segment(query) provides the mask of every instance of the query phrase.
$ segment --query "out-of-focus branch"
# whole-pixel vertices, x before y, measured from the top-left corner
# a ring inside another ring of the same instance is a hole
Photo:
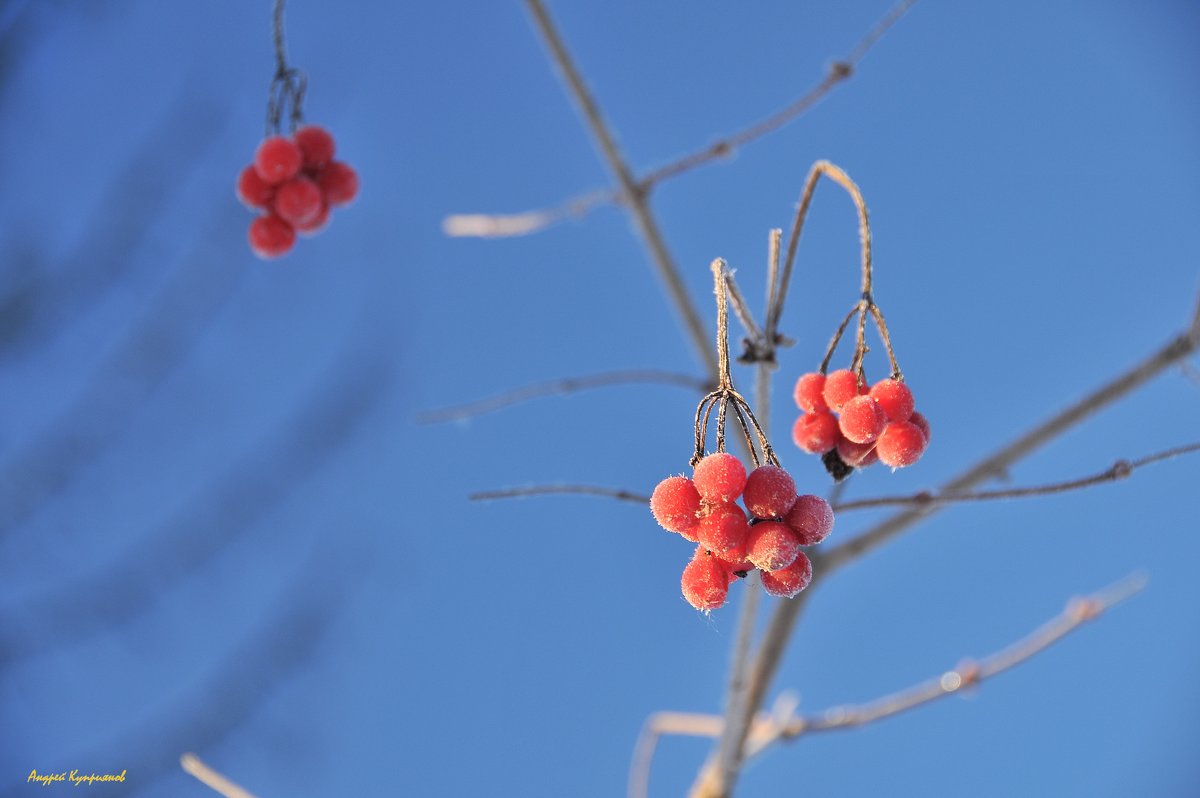
[[[811,733],[860,727],[907,711],[960,692],[1029,660],[1083,625],[1142,590],[1147,582],[1144,574],[1136,573],[1089,596],[1070,599],[1062,612],[1022,639],[999,651],[979,660],[965,660],[954,668],[919,684],[863,704],[842,705],[812,715],[796,715],[794,698],[785,695],[771,714],[757,713],[748,735],[746,758],[756,756],[777,742],[792,740]],[[650,766],[658,738],[665,735],[719,737],[725,720],[715,715],[668,712],[659,712],[648,718],[638,742],[631,770],[629,792],[630,798],[643,798],[647,795]]]
[[[86,386],[56,420],[0,466],[0,538],[6,536],[43,505],[71,485],[85,466],[128,429],[147,396],[181,363],[200,334],[232,294],[245,271],[240,262],[217,256],[217,248],[202,244],[202,249],[181,262],[143,315],[125,335]],[[212,229],[227,230],[235,223],[230,213],[220,213]],[[219,240],[219,236],[206,236],[205,240]]]
[[[1122,459],[1117,461],[1106,470],[1086,477],[1031,487],[981,491],[944,495],[928,491],[899,496],[878,497],[841,502],[833,505],[834,512],[898,505],[924,505],[950,503],[960,503],[1032,497],[1061,493],[1128,478],[1134,471],[1147,465],[1180,456],[1200,450],[1200,442],[1176,447],[1131,461]]]
[[[851,77],[859,62],[890,27],[896,23],[916,0],[902,0],[869,31],[846,58],[832,63],[822,78],[800,97],[769,116],[735,133],[651,171],[633,184],[642,192],[647,193],[660,183],[713,161],[728,158],[739,148],[775,131],[801,116],[820,102],[837,86]],[[513,214],[457,214],[446,217],[442,228],[449,236],[492,237],[519,236],[536,232],[569,218],[579,218],[601,205],[625,200],[620,191],[594,190],[562,203],[556,207]]]
[[[541,0],[526,0],[526,4],[540,33],[567,85],[620,188],[620,198],[633,217],[671,302],[684,325],[688,337],[698,358],[712,378],[718,377],[716,360],[697,309],[688,294],[678,267],[667,248],[657,222],[649,208],[646,189],[638,185],[595,101],[586,86]]]
[[[51,273],[22,275],[16,280],[6,273],[0,293],[0,359],[21,355],[46,344],[78,318],[138,262],[137,253],[154,227],[153,219],[177,192],[182,170],[198,163],[205,147],[215,141],[224,117],[206,102],[197,99],[197,92],[184,90],[179,95],[187,99],[169,111],[159,128],[152,132],[107,192],[101,207],[111,209],[98,212],[73,254]]]
[[[382,353],[363,360],[361,352],[383,352],[356,335],[335,360],[337,364],[321,385],[276,431],[274,439],[254,447],[253,453],[222,475],[218,483],[156,532],[146,537],[120,561],[99,573],[73,581],[69,591],[54,590],[18,606],[0,609],[0,666],[81,640],[116,626],[155,606],[156,595],[204,566],[235,538],[251,527],[318,468],[342,445],[376,406],[393,374]]]
[[[596,388],[616,385],[640,383],[674,385],[698,391],[702,394],[712,390],[713,385],[705,380],[686,374],[656,370],[623,370],[594,375],[541,382],[499,394],[475,402],[419,413],[416,419],[422,423],[437,423],[469,419],[534,399],[548,396],[568,394]]]
[[[183,770],[213,790],[226,798],[256,798],[253,794],[246,790],[206,764],[193,753],[186,753],[180,757],[180,764]]]

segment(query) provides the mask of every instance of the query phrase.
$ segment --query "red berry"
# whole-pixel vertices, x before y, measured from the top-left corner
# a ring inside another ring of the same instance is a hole
[[[794,562],[800,552],[800,541],[788,525],[780,522],[769,521],[754,525],[751,530],[748,553],[748,558],[755,566],[764,571],[769,572],[785,568]]]
[[[793,506],[784,518],[784,522],[792,529],[801,545],[808,546],[820,543],[831,533],[834,522],[834,515],[831,507],[825,499],[814,495],[802,495],[797,497]]]
[[[870,395],[884,412],[889,421],[906,421],[911,417],[914,407],[914,400],[911,391],[906,384],[898,380],[889,378],[878,382],[871,388]]]
[[[793,505],[796,495],[796,490],[794,480],[787,471],[778,466],[766,465],[757,468],[749,474],[743,493],[743,501],[752,515],[759,518],[774,518],[783,515]]]
[[[864,444],[876,441],[887,423],[887,417],[872,397],[861,395],[848,400],[843,406],[839,421],[839,426],[842,433],[851,442]]]
[[[928,421],[924,415],[918,412],[914,411],[908,421],[915,425],[921,430],[926,440],[927,446],[931,436],[931,430]]]
[[[708,513],[701,518],[698,529],[698,539],[700,544],[723,559],[738,561],[744,560],[746,556],[746,545],[750,530],[745,511],[733,502],[712,503],[708,508]]]
[[[274,195],[275,188],[261,179],[253,165],[248,165],[240,174],[237,182],[236,191],[238,199],[246,206],[253,209],[267,209]]]
[[[793,598],[806,588],[812,580],[812,567],[810,559],[801,551],[794,562],[785,568],[761,574],[761,579],[764,590],[771,595],[783,598]]]
[[[695,466],[693,479],[697,489],[702,497],[713,502],[732,502],[740,496],[746,484],[746,474],[744,466],[734,455],[724,452],[718,452],[705,457]]]
[[[322,201],[319,212],[309,221],[295,226],[296,231],[301,234],[307,236],[312,236],[322,231],[328,224],[330,217],[330,207]]]
[[[681,578],[681,587],[684,598],[697,610],[708,611],[720,608],[725,602],[728,594],[729,576],[728,566],[706,552],[703,547],[698,547],[692,559],[684,569]]]
[[[274,197],[273,208],[278,216],[297,227],[309,223],[319,215],[323,206],[322,193],[313,181],[303,176],[297,176],[279,186]]]
[[[861,444],[850,441],[844,437],[840,437],[837,444],[838,455],[845,464],[857,468],[863,468],[873,464],[879,460],[875,450],[876,442]]]
[[[830,410],[840,411],[845,403],[854,397],[869,392],[866,385],[859,386],[857,374],[845,369],[833,372],[827,376],[823,391],[823,397]]]
[[[817,413],[827,411],[828,407],[823,395],[826,379],[824,374],[817,372],[803,374],[798,380],[794,390],[794,400],[798,407],[806,413]]]
[[[354,199],[358,192],[359,183],[357,174],[353,168],[343,162],[333,161],[317,172],[317,182],[328,204],[332,206],[336,206],[348,203]]]
[[[269,137],[261,142],[256,152],[254,163],[255,170],[263,181],[271,185],[277,185],[291,178],[300,170],[302,162],[302,153],[295,143],[284,137],[279,135]]]
[[[657,522],[666,530],[682,533],[693,530],[698,526],[701,503],[700,496],[691,480],[682,476],[672,476],[663,480],[655,487],[650,502],[650,508]]]
[[[793,427],[792,434],[793,441],[797,447],[806,452],[816,454],[823,454],[831,450],[835,447],[840,436],[837,418],[828,412],[804,414],[798,418]]]
[[[881,462],[894,468],[909,466],[916,462],[922,455],[926,447],[926,437],[918,426],[910,422],[890,422],[875,445]]]
[[[315,125],[307,125],[297,130],[293,136],[293,140],[302,152],[303,167],[308,170],[322,167],[332,161],[335,149],[335,144],[332,136],[325,128]]]
[[[291,249],[295,241],[295,233],[292,227],[285,221],[274,215],[269,215],[256,218],[249,227],[249,241],[251,248],[258,257],[265,259],[269,259],[281,256]]]

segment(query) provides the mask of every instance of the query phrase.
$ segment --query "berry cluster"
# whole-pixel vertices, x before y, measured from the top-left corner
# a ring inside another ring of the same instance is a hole
[[[254,162],[242,171],[237,182],[237,196],[248,208],[266,211],[250,224],[249,243],[255,254],[265,259],[281,256],[293,247],[297,233],[313,236],[327,225],[331,208],[349,203],[358,193],[358,176],[348,164],[333,160],[335,146],[333,136],[321,126],[309,125],[297,130],[291,138],[280,135],[271,136],[263,140],[256,151]]]
[[[791,599],[809,585],[813,566],[801,548],[822,542],[832,530],[834,516],[828,502],[815,495],[797,495],[794,480],[787,471],[776,465],[761,465],[748,474],[738,458],[723,451],[703,457],[695,466],[693,477],[672,476],[657,484],[649,506],[659,525],[698,545],[691,561],[684,569],[681,582],[683,596],[695,609],[709,611],[721,607],[727,599],[728,589],[733,580],[758,567],[764,589],[773,595]],[[740,496],[745,507],[736,504]]]
[[[805,373],[797,381],[794,392],[795,403],[803,412],[793,427],[793,441],[802,451],[828,456],[833,451],[845,466],[861,468],[878,461],[893,468],[910,466],[921,457],[930,442],[930,427],[924,416],[915,411],[912,392],[903,381],[891,378],[880,381],[868,389],[865,383],[851,370],[839,370],[828,375],[818,372]]]

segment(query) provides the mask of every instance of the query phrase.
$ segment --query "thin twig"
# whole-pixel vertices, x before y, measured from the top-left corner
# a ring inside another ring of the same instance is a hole
[[[207,765],[192,753],[184,753],[180,759],[180,764],[183,770],[226,798],[255,798],[254,795]]]
[[[656,370],[623,370],[593,375],[542,382],[505,392],[470,403],[419,413],[416,418],[421,423],[439,423],[473,418],[527,401],[543,397],[569,394],[595,388],[636,383],[648,383],[673,385],[704,392],[711,390],[712,385],[705,380],[685,374]]]
[[[553,485],[537,485],[475,492],[468,495],[470,501],[486,501],[513,498],[521,498],[544,495],[572,494],[610,497],[618,500],[638,503],[649,506],[650,496],[622,489],[616,489],[599,486],[576,484],[555,484]]]
[[[750,340],[762,339],[763,333],[754,319],[748,304],[737,283],[732,271],[727,271],[725,276],[730,305]]]
[[[695,168],[729,156],[738,148],[775,131],[801,116],[823,99],[838,85],[851,77],[859,62],[888,29],[897,22],[917,0],[902,0],[862,38],[847,58],[832,63],[822,78],[803,95],[778,111],[742,130],[651,171],[633,184],[643,194],[659,184]],[[448,235],[489,237],[523,235],[538,231],[567,218],[580,217],[601,205],[625,200],[621,192],[600,189],[587,192],[551,208],[506,215],[460,214],[447,217],[442,226]]]
[[[668,251],[657,222],[649,209],[646,192],[638,185],[609,128],[577,69],[541,0],[525,0],[540,33],[567,85],[620,188],[620,197],[633,216],[643,239],[649,250],[656,270],[667,289],[668,296],[681,319],[696,354],[708,373],[716,379],[717,365],[698,311],[688,294],[678,267]]]
[[[1144,589],[1147,582],[1145,574],[1135,573],[1089,596],[1070,599],[1061,613],[1013,644],[977,661],[966,659],[954,668],[919,684],[863,704],[837,706],[815,714],[798,716],[790,710],[772,717],[758,712],[749,734],[747,758],[759,755],[776,742],[793,740],[810,733],[856,728],[888,718],[978,685],[1031,659],[1085,624]],[[659,712],[648,718],[639,741],[631,771],[630,796],[636,798],[646,795],[652,757],[658,738],[665,735],[679,735],[720,737],[725,725],[725,720],[715,715],[669,712]]]
[[[1108,482],[1118,481],[1128,477],[1137,469],[1147,465],[1200,450],[1200,443],[1194,443],[1170,449],[1131,461],[1122,459],[1117,461],[1107,469],[1089,476],[1071,480],[1031,487],[941,495],[926,491],[900,496],[887,496],[848,501],[833,505],[836,512],[885,506],[942,504],[1030,497],[1066,492]]]

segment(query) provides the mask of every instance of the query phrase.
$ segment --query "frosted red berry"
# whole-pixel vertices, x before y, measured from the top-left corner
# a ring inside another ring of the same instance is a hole
[[[796,495],[795,481],[786,470],[778,466],[768,464],[756,468],[748,475],[743,494],[743,502],[751,514],[758,518],[773,518],[781,516],[793,505]]]
[[[780,522],[769,521],[757,524],[751,528],[747,558],[759,569],[769,572],[784,568],[793,563],[800,552],[800,541],[788,525]]]
[[[657,522],[666,530],[681,533],[693,530],[698,526],[701,503],[700,495],[691,480],[682,476],[672,476],[661,481],[654,489],[650,502],[650,508]]]
[[[291,178],[299,172],[302,164],[302,153],[298,146],[289,139],[279,135],[266,138],[260,144],[255,154],[254,167],[260,178],[267,184],[277,185]]]
[[[794,562],[785,568],[770,572],[761,573],[761,581],[764,589],[768,594],[782,598],[793,598],[805,589],[811,581],[813,572],[811,562],[804,553],[800,552]]]
[[[681,579],[681,587],[684,598],[697,610],[708,611],[720,608],[727,599],[730,576],[728,565],[708,553],[701,546],[683,571]]]
[[[294,141],[301,151],[303,168],[308,169],[319,169],[332,161],[335,150],[335,143],[331,134],[325,128],[315,125],[307,125],[297,130],[293,136]]]
[[[749,523],[744,510],[734,502],[721,502],[709,505],[702,515],[698,528],[698,539],[700,544],[723,559],[739,561],[746,558],[746,546],[750,531]]]
[[[849,400],[843,405],[839,421],[839,427],[845,438],[855,443],[865,444],[875,441],[883,431],[888,419],[872,397],[865,395],[860,395]]]
[[[319,171],[316,179],[328,205],[336,206],[348,203],[354,199],[358,192],[359,186],[358,176],[354,169],[343,162],[333,161]]]
[[[877,462],[878,458],[875,452],[875,442],[860,444],[850,441],[844,437],[838,439],[837,448],[838,455],[845,464],[855,468],[862,468]]]
[[[303,176],[296,176],[279,186],[273,199],[273,209],[277,215],[297,228],[314,220],[321,212],[324,205],[321,191],[313,181]]]
[[[931,430],[928,421],[924,415],[919,412],[914,411],[908,421],[918,427],[922,432],[926,440],[926,445],[928,445],[931,435]]]
[[[694,471],[693,480],[701,496],[709,501],[733,501],[741,495],[746,483],[746,472],[744,466],[737,457],[726,452],[718,452],[706,456],[697,464]]]
[[[295,233],[292,227],[285,221],[274,215],[260,216],[251,223],[248,236],[251,248],[256,255],[264,259],[269,259],[281,256],[291,249],[295,241]]]
[[[814,454],[823,454],[833,449],[837,444],[840,434],[837,418],[827,411],[817,413],[807,413],[799,417],[793,426],[792,435],[793,441],[797,447],[806,452]]]
[[[806,413],[817,413],[829,410],[823,394],[827,376],[818,372],[811,372],[803,375],[798,379],[794,389],[793,397],[797,406]]]
[[[253,165],[248,165],[239,175],[236,188],[237,197],[243,204],[252,209],[264,209],[268,208],[276,190],[261,178]]]
[[[859,386],[857,374],[845,369],[830,373],[826,378],[823,393],[823,397],[829,409],[840,412],[846,402],[858,395],[867,393],[867,386]]]
[[[906,384],[898,380],[889,378],[878,382],[871,388],[870,395],[884,412],[889,421],[908,421],[912,414],[914,409],[914,399],[911,391]]]
[[[834,515],[831,507],[825,499],[814,495],[800,495],[796,499],[791,509],[784,517],[784,521],[792,530],[802,546],[815,545],[823,541],[833,531]]]
[[[927,438],[918,426],[910,422],[890,422],[875,445],[881,463],[894,468],[909,466],[916,462],[922,455],[927,445]]]

